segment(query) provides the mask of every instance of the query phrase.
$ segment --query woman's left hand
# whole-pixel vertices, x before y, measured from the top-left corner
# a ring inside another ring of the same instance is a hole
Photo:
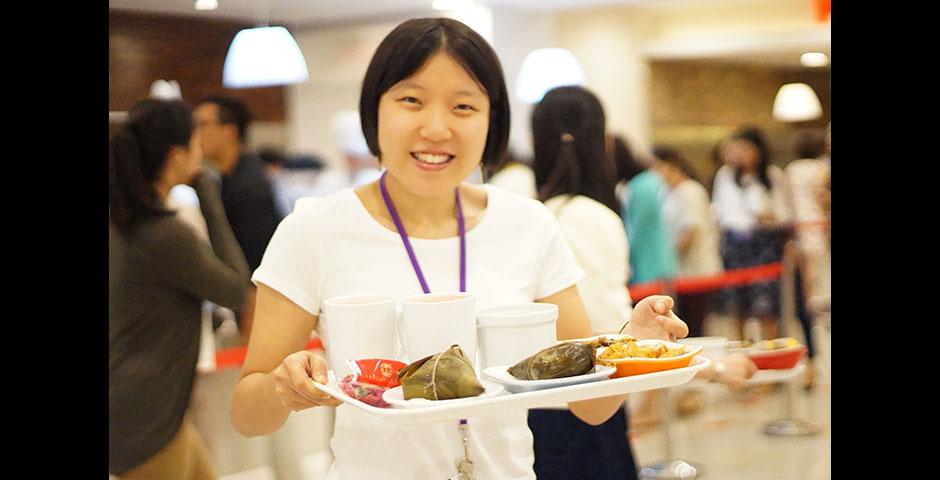
[[[672,310],[675,301],[669,296],[654,295],[644,298],[634,306],[632,317],[630,321],[624,329],[624,333],[631,335],[639,339],[659,339],[673,341],[677,338],[682,338],[688,335],[688,327],[685,322],[678,318]]]

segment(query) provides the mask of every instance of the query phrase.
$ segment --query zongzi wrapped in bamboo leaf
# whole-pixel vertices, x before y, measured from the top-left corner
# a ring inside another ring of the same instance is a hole
[[[561,378],[575,376],[593,371],[595,364],[595,349],[590,345],[577,342],[565,342],[544,349],[520,361],[507,370],[515,378],[523,380],[537,380]]]
[[[483,393],[485,389],[477,378],[472,364],[458,344],[453,346],[443,352],[417,360],[399,371],[398,376],[402,387],[404,399],[422,398],[430,400],[444,400],[477,396]]]

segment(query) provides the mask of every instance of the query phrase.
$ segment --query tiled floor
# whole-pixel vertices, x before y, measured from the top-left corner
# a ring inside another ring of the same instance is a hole
[[[763,426],[773,420],[786,417],[788,388],[783,384],[762,392],[750,387],[738,392],[730,392],[721,386],[704,384],[701,388],[707,401],[704,409],[695,414],[682,418],[674,418],[671,429],[671,445],[667,448],[663,425],[644,432],[633,432],[633,445],[638,464],[642,467],[658,462],[671,453],[672,458],[681,458],[699,469],[698,479],[719,480],[827,480],[831,478],[831,339],[828,331],[817,327],[814,331],[818,353],[813,363],[819,373],[815,389],[808,393],[801,388],[795,388],[794,417],[816,421],[822,428],[817,435],[798,437],[774,437],[762,433]]]

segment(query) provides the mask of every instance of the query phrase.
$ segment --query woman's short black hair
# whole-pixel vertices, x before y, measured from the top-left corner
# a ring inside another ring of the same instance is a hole
[[[360,119],[363,132],[370,150],[375,156],[382,159],[378,139],[378,109],[381,96],[397,83],[409,77],[419,70],[432,55],[439,51],[446,51],[477,81],[489,97],[490,107],[489,128],[482,163],[486,165],[499,161],[507,147],[510,127],[510,106],[502,68],[494,50],[484,38],[463,23],[449,18],[420,18],[408,20],[399,25],[387,35],[378,47],[371,60],[364,78],[360,98]]]

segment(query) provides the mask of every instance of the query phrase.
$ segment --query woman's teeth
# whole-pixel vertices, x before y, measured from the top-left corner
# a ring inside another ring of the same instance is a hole
[[[418,160],[425,163],[434,164],[440,164],[444,163],[453,158],[451,155],[441,155],[421,153],[413,153],[412,156]]]

